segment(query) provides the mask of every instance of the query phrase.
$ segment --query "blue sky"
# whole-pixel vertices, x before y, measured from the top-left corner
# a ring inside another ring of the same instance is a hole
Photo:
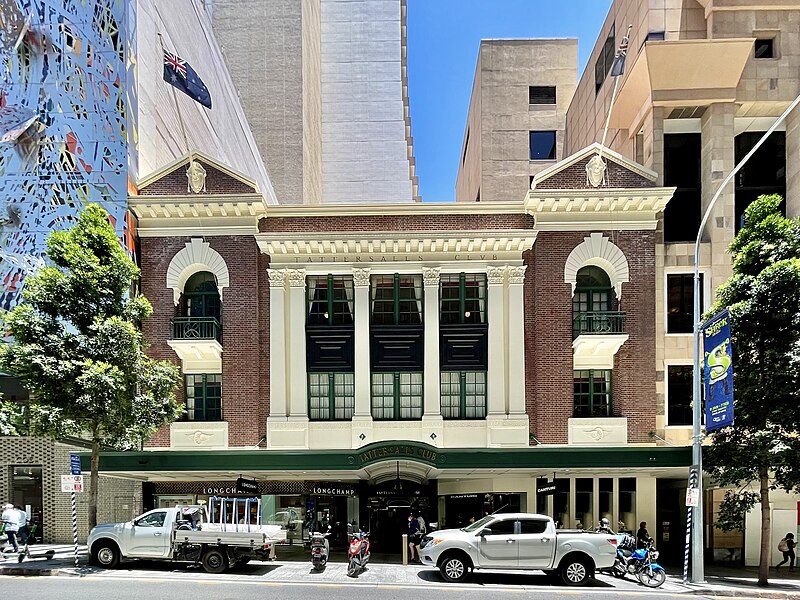
[[[487,38],[577,37],[579,41],[579,72],[581,74],[612,0],[408,0],[408,69],[410,105],[416,162],[423,201],[452,201],[459,157],[480,39]]]

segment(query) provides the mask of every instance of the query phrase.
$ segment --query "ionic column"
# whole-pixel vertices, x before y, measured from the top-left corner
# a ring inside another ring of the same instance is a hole
[[[306,274],[304,269],[287,269],[289,289],[288,324],[289,354],[289,416],[291,420],[308,419],[307,392],[306,351],[306,333],[305,329],[306,299],[305,295],[306,285]]]
[[[270,418],[284,418],[288,415],[287,406],[287,384],[286,357],[288,353],[285,332],[286,319],[285,302],[286,274],[285,270],[268,269],[270,292],[269,304],[270,334],[269,344],[270,352]]]
[[[487,391],[488,395],[487,408],[487,417],[505,416],[506,412],[505,403],[505,380],[506,368],[505,359],[506,347],[504,313],[504,293],[506,266],[496,267],[489,266],[487,270],[488,359]]]
[[[511,416],[522,417],[526,416],[525,393],[525,355],[524,332],[524,279],[527,266],[515,266],[508,269],[509,281],[508,308],[508,384],[509,412]]]
[[[370,299],[369,295],[370,269],[353,269],[355,328],[354,346],[354,364],[355,398],[354,420],[365,421],[371,421],[371,396],[370,333]]]
[[[424,393],[423,424],[424,434],[427,438],[434,434],[433,443],[442,433],[437,429],[441,427],[442,420],[440,402],[440,365],[439,304],[439,290],[440,268],[423,268],[424,298]],[[430,427],[436,428],[429,432]]]

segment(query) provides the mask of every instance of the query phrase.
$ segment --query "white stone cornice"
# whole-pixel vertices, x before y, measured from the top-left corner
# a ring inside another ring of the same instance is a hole
[[[500,285],[504,284],[505,275],[507,268],[506,266],[491,266],[487,268],[487,281],[488,285]]]
[[[524,213],[522,201],[515,202],[486,202],[482,203],[468,202],[383,204],[385,203],[365,204],[296,205],[271,205],[268,209],[268,217],[311,217],[344,216],[363,217],[393,215],[420,215],[424,216],[435,215],[479,215],[502,214],[520,214]]]
[[[526,212],[535,218],[534,231],[583,231],[595,229],[616,230],[654,230],[657,226],[659,213],[663,211],[677,188],[671,187],[660,188],[600,188],[563,190],[536,189],[528,191],[525,202]]]
[[[371,263],[375,266],[384,262],[440,262],[469,260],[483,263],[520,261],[524,252],[532,247],[536,237],[535,231],[525,230],[457,231],[393,232],[316,232],[312,234],[305,232],[278,232],[260,233],[255,236],[262,253],[270,255],[272,262],[286,264],[331,262],[342,263]]]
[[[193,194],[176,196],[150,195],[129,197],[129,207],[137,218],[137,231],[141,237],[163,237],[187,235],[251,235],[258,232],[258,220],[266,215],[266,205],[261,194],[214,195],[208,194],[201,195]]]
[[[424,286],[438,286],[439,284],[441,268],[429,268],[423,267],[422,271],[423,273],[423,278]]]
[[[289,287],[294,288],[305,287],[306,283],[306,273],[305,269],[286,269],[288,276]]]
[[[524,283],[525,273],[527,266],[523,265],[521,266],[512,266],[508,268],[509,282],[510,285],[520,285]]]
[[[362,268],[356,268],[352,270],[353,274],[353,278],[354,286],[358,288],[361,287],[369,287],[370,283],[370,269]]]
[[[284,288],[286,283],[286,271],[282,269],[267,269],[268,276],[269,280],[269,284],[270,288]]]

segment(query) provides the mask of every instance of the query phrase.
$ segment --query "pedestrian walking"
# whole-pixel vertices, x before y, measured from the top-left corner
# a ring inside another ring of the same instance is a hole
[[[17,514],[18,530],[17,537],[20,544],[27,544],[29,535],[28,518],[27,512],[23,510],[21,506],[18,505],[14,508]]]
[[[410,562],[415,561],[415,549],[418,543],[419,523],[414,514],[410,513],[408,519],[408,544],[410,555]]]
[[[19,517],[13,505],[9,503],[4,505],[2,515],[0,515],[0,519],[5,525],[5,532],[9,543],[15,553],[19,551],[19,549],[16,538],[19,527],[18,523]],[[11,548],[5,548],[2,552],[9,552]]]
[[[417,542],[416,546],[417,554],[418,559],[421,561],[420,555],[420,551],[422,543],[422,540],[427,532],[427,527],[425,521],[420,513],[416,513],[416,518],[418,522],[419,528],[417,535]]]
[[[795,542],[793,533],[789,532],[783,539],[781,539],[778,545],[778,549],[783,555],[783,560],[775,566],[776,572],[780,566],[788,562],[789,564],[789,571],[794,570],[796,556],[795,555],[796,542]]]

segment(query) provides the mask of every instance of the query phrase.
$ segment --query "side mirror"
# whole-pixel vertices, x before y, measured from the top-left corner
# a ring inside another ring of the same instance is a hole
[[[489,528],[484,528],[480,533],[480,537],[492,536],[492,530]]]

